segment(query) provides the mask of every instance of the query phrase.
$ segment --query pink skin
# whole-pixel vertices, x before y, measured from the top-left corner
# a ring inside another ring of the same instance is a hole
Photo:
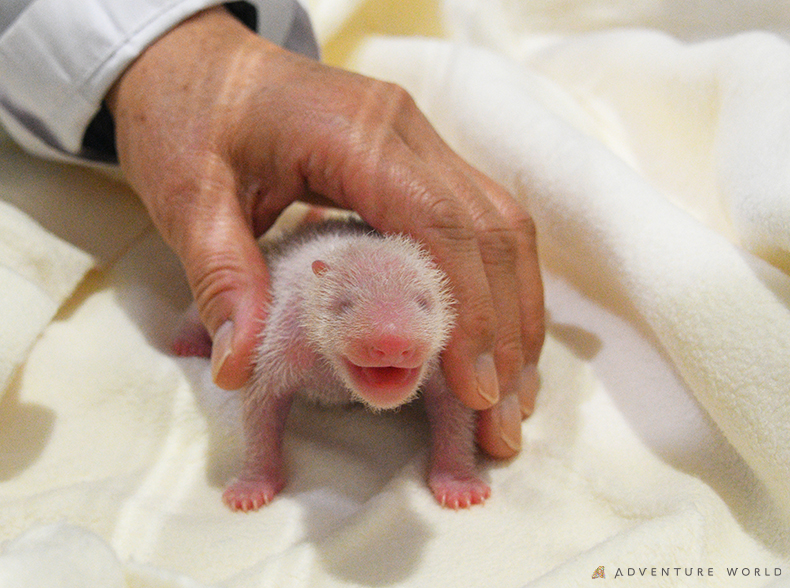
[[[380,291],[367,299],[362,295],[339,310],[330,302],[331,310],[319,306],[318,313],[326,313],[327,321],[307,318],[301,293],[310,279],[318,286],[336,283],[328,281],[332,270],[343,272],[331,262],[315,260],[302,267],[292,267],[293,260],[284,259],[285,277],[273,286],[273,304],[262,336],[253,381],[244,391],[243,424],[245,440],[244,466],[238,476],[224,491],[223,500],[234,511],[253,511],[269,503],[286,485],[282,451],[284,426],[293,396],[299,392],[322,402],[339,403],[359,400],[373,410],[391,409],[411,401],[418,389],[422,390],[430,428],[431,452],[427,482],[437,501],[443,506],[454,509],[464,508],[484,502],[490,496],[490,489],[476,471],[474,438],[475,412],[463,405],[450,391],[438,366],[438,357],[443,341],[435,322],[452,320],[450,310],[427,305],[422,296],[414,303],[407,287],[390,295],[391,285],[387,287],[386,301]],[[353,276],[363,270],[372,272],[384,265],[372,249],[369,267],[355,262]],[[330,322],[339,318],[340,323],[332,323],[323,335],[308,335],[313,322]],[[180,341],[179,348],[202,349],[199,340],[191,343]],[[194,336],[198,329],[190,327],[180,330],[179,338]],[[399,252],[405,258],[397,263],[420,263]],[[365,294],[375,289],[362,285]],[[369,245],[354,243],[355,250]]]
[[[194,356],[210,358],[212,347],[212,343],[210,335],[203,325],[198,314],[197,308],[193,303],[187,311],[184,316],[172,343],[172,350],[175,355],[185,357]]]
[[[466,508],[473,505],[482,503],[491,495],[490,487],[478,475],[475,464],[475,450],[474,439],[475,413],[462,404],[449,390],[444,380],[441,370],[437,369],[424,387],[423,393],[431,431],[431,457],[428,475],[428,484],[438,502],[443,506],[453,509]]]
[[[293,396],[288,395],[259,399],[247,398],[244,407],[244,430],[246,440],[244,466],[237,479],[230,484],[223,494],[223,501],[231,510],[244,512],[253,511],[268,504],[284,488],[286,481],[284,471],[282,453],[282,439],[285,423]]]

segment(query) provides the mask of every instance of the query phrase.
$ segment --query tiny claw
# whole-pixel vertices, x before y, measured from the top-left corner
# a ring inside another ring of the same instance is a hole
[[[430,485],[436,499],[442,507],[456,510],[469,508],[474,505],[484,503],[491,493],[490,487],[484,482],[476,478],[465,478],[461,479],[441,476],[432,481]]]
[[[246,479],[237,480],[229,485],[223,494],[223,501],[229,508],[235,512],[251,512],[269,504],[284,486],[284,482],[278,479],[259,478],[261,479],[244,480]]]

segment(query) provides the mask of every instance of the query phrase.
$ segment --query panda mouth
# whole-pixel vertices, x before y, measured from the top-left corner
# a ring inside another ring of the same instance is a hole
[[[417,390],[423,366],[415,367],[381,366],[360,366],[346,359],[345,364],[355,389],[361,397],[362,401],[376,408],[386,409],[395,407],[405,403],[413,397]]]

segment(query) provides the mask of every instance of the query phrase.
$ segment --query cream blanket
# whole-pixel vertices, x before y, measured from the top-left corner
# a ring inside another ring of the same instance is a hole
[[[237,397],[212,387],[204,360],[172,358],[166,343],[189,296],[177,263],[151,228],[141,208],[123,185],[95,173],[30,159],[3,137],[0,144],[0,490],[0,587],[470,586],[583,586],[620,580],[627,586],[780,586],[790,582],[790,44],[779,35],[735,32],[769,24],[780,34],[790,27],[790,9],[780,3],[721,3],[470,0],[391,2],[319,0],[313,13],[329,59],[339,63],[358,47],[351,67],[404,84],[453,148],[507,186],[536,218],[546,282],[549,333],[540,367],[542,386],[536,412],[523,426],[524,451],[510,463],[484,463],[494,493],[487,505],[456,513],[438,508],[423,482],[426,434],[418,415],[410,410],[385,416],[297,405],[291,418],[286,444],[291,484],[273,504],[252,515],[233,514],[220,503],[222,485],[240,464]],[[372,32],[407,34],[443,31],[443,39],[379,38],[356,43]]]

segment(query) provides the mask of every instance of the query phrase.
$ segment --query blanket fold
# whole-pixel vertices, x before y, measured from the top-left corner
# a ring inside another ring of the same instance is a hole
[[[35,340],[49,323],[60,307],[94,263],[90,256],[47,232],[26,215],[0,200],[0,308],[0,398],[16,369],[22,364]]]
[[[34,342],[74,291],[90,269],[108,266],[150,226],[141,206],[128,188],[110,176],[70,166],[59,165],[30,157],[13,144],[6,133],[0,128],[0,275],[0,298],[4,303],[0,309],[0,397],[4,391],[16,367],[22,364]]]

